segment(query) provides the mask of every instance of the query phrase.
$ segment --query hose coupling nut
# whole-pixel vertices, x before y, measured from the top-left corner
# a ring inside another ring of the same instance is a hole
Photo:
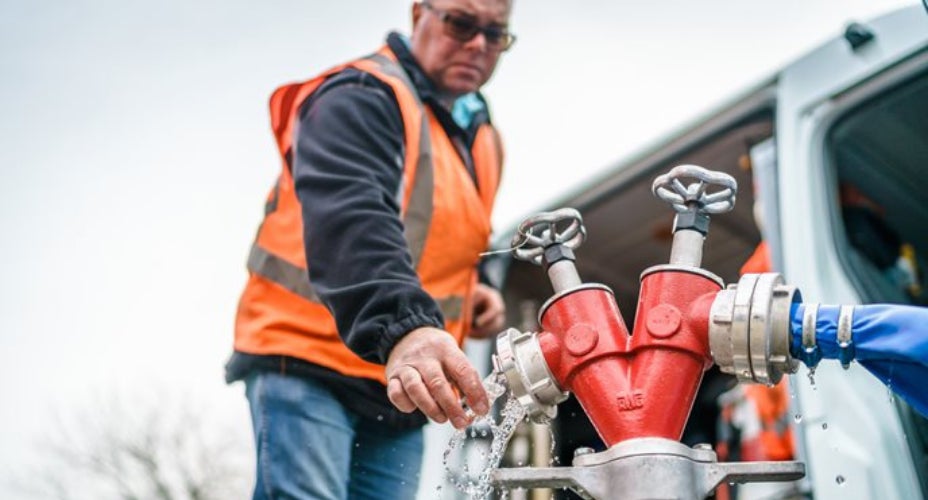
[[[801,301],[801,293],[794,287],[786,285],[779,273],[745,274],[736,285],[731,285],[718,293],[710,310],[709,338],[712,357],[723,372],[734,374],[740,382],[751,382],[772,385],[778,383],[784,374],[797,372],[799,362],[790,355],[791,342],[790,313],[792,305]]]

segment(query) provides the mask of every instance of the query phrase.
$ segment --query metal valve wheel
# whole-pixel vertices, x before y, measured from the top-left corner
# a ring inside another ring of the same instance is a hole
[[[675,167],[669,172],[656,178],[652,185],[652,193],[662,200],[672,205],[676,212],[681,213],[698,211],[707,214],[716,214],[728,212],[734,208],[737,191],[737,182],[733,177],[722,172],[713,171],[694,165],[680,165]],[[683,183],[686,178],[695,181],[687,185]],[[719,189],[710,192],[711,188]]]
[[[543,212],[528,218],[520,224],[511,242],[511,247],[516,258],[541,265],[544,250],[554,244],[561,244],[573,250],[579,247],[586,238],[586,230],[582,223],[582,215],[574,208],[562,208],[551,212]]]

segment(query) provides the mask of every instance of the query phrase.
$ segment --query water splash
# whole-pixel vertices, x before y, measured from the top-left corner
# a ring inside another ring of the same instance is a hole
[[[811,386],[815,389],[815,379],[814,379],[816,368],[815,366],[811,366],[813,367],[808,367],[807,375]]]
[[[470,437],[466,429],[458,430],[452,435],[444,455],[444,469],[452,485],[471,499],[490,500],[495,489],[490,482],[490,473],[499,466],[509,441],[519,423],[525,419],[526,411],[510,393],[500,413],[502,419],[497,423],[491,414],[476,418],[470,427]],[[453,471],[448,460],[455,449],[463,449],[467,438],[476,439],[478,434],[482,436],[492,435],[488,452],[480,451],[480,458],[483,463],[476,467],[469,467],[465,457],[459,471]],[[495,371],[484,379],[483,383],[491,405],[506,392],[506,387],[503,383],[503,375]]]

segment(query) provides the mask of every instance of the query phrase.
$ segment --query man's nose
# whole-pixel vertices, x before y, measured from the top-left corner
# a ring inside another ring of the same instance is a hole
[[[470,50],[473,50],[481,52],[486,52],[488,48],[488,42],[485,35],[482,31],[478,31],[473,37],[464,44],[464,47]]]

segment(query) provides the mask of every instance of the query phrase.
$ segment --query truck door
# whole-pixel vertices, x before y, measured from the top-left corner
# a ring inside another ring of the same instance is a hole
[[[911,7],[857,27],[784,69],[778,85],[776,183],[761,186],[761,193],[775,193],[778,246],[773,253],[776,267],[784,272],[787,281],[801,288],[805,302],[831,303],[894,302],[928,305],[925,275],[928,258],[928,114],[928,16],[922,7]],[[859,365],[845,371],[835,364],[823,363],[813,376],[801,372],[793,376],[801,456],[808,464],[808,487],[816,498],[903,499],[928,497],[928,429],[925,422]]]

